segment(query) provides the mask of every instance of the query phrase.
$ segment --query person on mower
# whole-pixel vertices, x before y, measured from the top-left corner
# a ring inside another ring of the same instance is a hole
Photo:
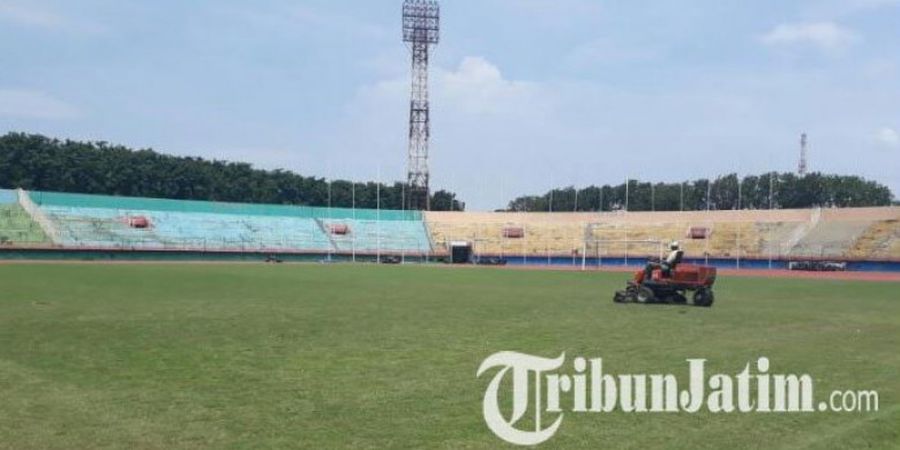
[[[644,270],[644,275],[640,282],[648,281],[652,279],[652,272],[657,269],[661,269],[663,277],[669,277],[680,259],[683,252],[680,248],[679,242],[675,241],[670,244],[670,252],[666,259],[659,261],[649,261]]]

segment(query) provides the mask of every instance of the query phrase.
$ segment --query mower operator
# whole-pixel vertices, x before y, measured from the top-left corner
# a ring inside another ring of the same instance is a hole
[[[649,261],[645,268],[642,281],[651,279],[653,270],[657,269],[661,269],[664,276],[670,276],[672,270],[678,262],[680,254],[682,253],[679,242],[675,241],[670,244],[670,252],[666,259],[658,262],[654,261]]]

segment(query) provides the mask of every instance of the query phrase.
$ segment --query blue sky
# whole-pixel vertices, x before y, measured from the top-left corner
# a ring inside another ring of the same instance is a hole
[[[442,40],[432,60],[433,136],[431,166],[434,187],[455,190],[473,210],[498,207],[515,195],[542,192],[552,186],[621,182],[628,177],[670,182],[731,172],[795,171],[801,131],[810,134],[812,170],[859,174],[879,180],[900,191],[900,0],[734,1],[445,0],[442,4]],[[27,131],[67,138],[101,140],[171,153],[250,162],[265,168],[287,168],[307,175],[364,180],[405,178],[409,56],[400,38],[400,0],[353,1],[105,0],[0,0],[0,131]]]

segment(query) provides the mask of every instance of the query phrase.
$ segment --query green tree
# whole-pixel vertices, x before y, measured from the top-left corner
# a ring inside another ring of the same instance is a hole
[[[327,206],[350,208],[355,203],[358,208],[375,208],[379,204],[377,196],[380,191],[380,207],[384,209],[403,209],[404,183],[378,184],[372,182],[356,183],[344,180],[329,181],[322,178],[302,176],[286,170],[259,170],[249,164],[190,157],[179,157],[161,154],[149,149],[135,150],[102,142],[63,141],[32,134],[10,133],[0,138],[0,187],[63,192],[216,201]],[[450,208],[462,209],[464,205],[453,193],[441,191],[436,203],[440,208],[446,202]]]

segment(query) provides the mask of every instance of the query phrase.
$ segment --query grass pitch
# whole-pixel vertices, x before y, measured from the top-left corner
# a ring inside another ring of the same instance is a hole
[[[495,448],[503,445],[482,422],[481,399],[489,378],[475,379],[475,370],[486,356],[505,349],[552,357],[561,354],[603,357],[605,369],[617,373],[685,373],[687,358],[708,358],[708,371],[736,372],[762,355],[772,359],[772,373],[810,373],[816,380],[816,401],[834,389],[875,389],[880,395],[879,413],[739,414],[567,414],[559,433],[545,445],[552,448],[884,448],[900,446],[900,284],[721,277],[713,309],[612,304],[612,292],[622,287],[628,274],[449,269],[421,267],[285,265],[75,265],[0,265],[0,447],[5,448]]]

